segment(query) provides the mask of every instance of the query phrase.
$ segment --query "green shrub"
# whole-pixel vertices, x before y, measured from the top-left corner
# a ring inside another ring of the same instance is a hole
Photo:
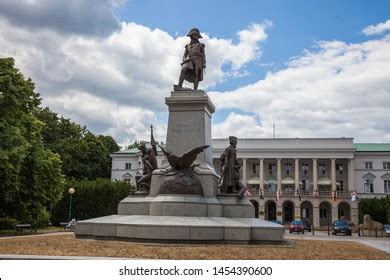
[[[52,218],[53,224],[57,224],[60,222],[68,221],[70,199],[69,188],[74,188],[75,192],[72,196],[72,205],[71,218],[76,218],[76,220],[83,220],[103,216],[117,214],[118,203],[130,193],[130,191],[133,187],[127,183],[118,181],[112,181],[108,179],[99,179],[91,181],[66,181],[62,198],[55,207],[52,213]]]
[[[0,218],[0,230],[14,229],[16,224],[19,222],[15,219],[6,217],[7,218]]]
[[[363,199],[359,200],[358,208],[359,212],[359,223],[363,223],[363,216],[366,214],[370,215],[373,220],[384,224],[390,223],[390,197],[386,196],[385,198],[379,198]]]

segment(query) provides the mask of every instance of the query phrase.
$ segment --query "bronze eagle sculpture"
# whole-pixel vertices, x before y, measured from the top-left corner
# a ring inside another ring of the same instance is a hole
[[[210,146],[208,145],[202,146],[194,148],[188,151],[181,156],[180,157],[174,154],[170,151],[168,149],[164,148],[160,145],[157,146],[159,146],[166,157],[169,163],[173,170],[184,170],[190,168],[193,163],[195,160],[198,154],[202,152]]]

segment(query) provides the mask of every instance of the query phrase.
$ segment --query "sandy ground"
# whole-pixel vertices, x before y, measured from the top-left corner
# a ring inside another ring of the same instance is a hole
[[[80,239],[76,239],[72,233],[68,234],[6,238],[0,238],[0,254],[33,255],[66,256],[122,257],[127,258],[170,259],[385,259],[390,260],[390,254],[355,242],[332,241],[318,240],[289,240],[289,245],[173,245],[143,244],[115,241],[101,241]]]

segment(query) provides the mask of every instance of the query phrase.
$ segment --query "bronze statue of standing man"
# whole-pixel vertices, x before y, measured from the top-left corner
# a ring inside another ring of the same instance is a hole
[[[203,80],[203,72],[206,67],[205,45],[198,40],[203,37],[202,36],[197,28],[192,28],[188,34],[187,34],[191,39],[190,43],[185,46],[185,51],[183,56],[183,60],[181,64],[182,67],[179,79],[178,85],[174,85],[174,90],[188,90],[183,88],[183,84],[184,80],[194,84],[194,90],[197,90],[199,82]]]
[[[236,148],[237,144],[237,137],[233,136],[229,136],[229,146],[225,149],[223,153],[220,157],[221,163],[221,179],[220,181],[221,193],[238,193],[240,197],[243,197],[246,190],[245,186],[240,180],[240,171],[241,165],[237,158],[237,152]]]

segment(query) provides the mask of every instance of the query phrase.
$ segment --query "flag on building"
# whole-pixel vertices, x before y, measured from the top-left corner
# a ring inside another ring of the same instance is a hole
[[[351,202],[356,201],[357,200],[357,196],[355,191],[354,190],[351,194]]]
[[[261,189],[260,188],[259,193],[260,199],[264,200],[264,197]]]
[[[332,192],[333,200],[334,201],[336,201],[337,193],[337,191],[333,191],[335,192]]]
[[[276,201],[279,201],[280,197],[279,196],[279,192],[277,189],[276,194]]]
[[[318,197],[318,189],[315,189],[314,196],[317,197]]]
[[[244,194],[245,197],[248,197],[252,195],[246,188],[246,190]]]

